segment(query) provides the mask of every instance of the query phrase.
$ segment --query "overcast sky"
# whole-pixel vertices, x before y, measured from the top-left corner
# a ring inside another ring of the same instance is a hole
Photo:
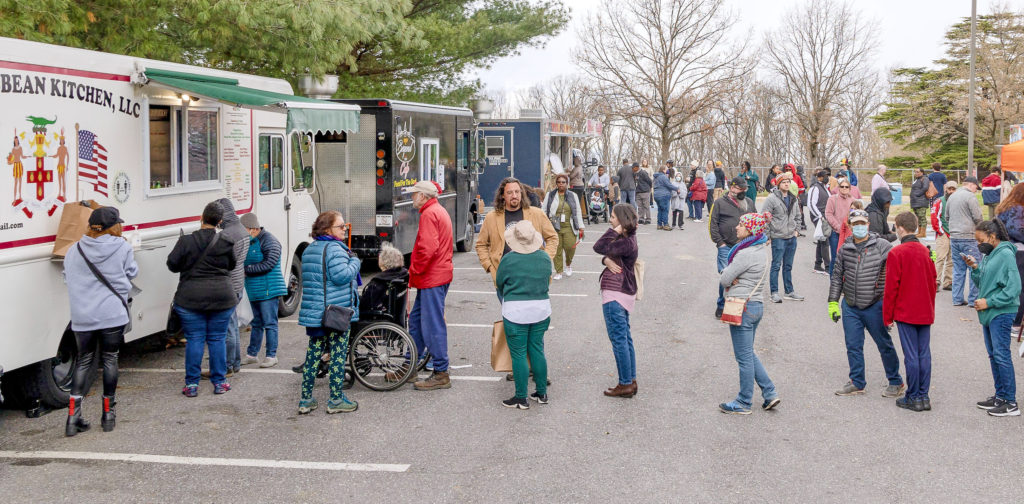
[[[861,9],[867,18],[877,22],[880,45],[876,66],[883,70],[898,66],[929,66],[933,60],[941,58],[944,52],[943,37],[948,28],[971,13],[971,0],[851,0],[855,8]],[[563,74],[579,73],[572,60],[570,52],[577,43],[577,28],[588,13],[597,11],[600,7],[600,0],[562,0],[571,10],[572,19],[567,30],[549,41],[544,49],[525,49],[521,55],[498,60],[491,69],[480,71],[480,77],[486,89],[513,91],[546,81]],[[739,19],[737,31],[750,31],[752,43],[756,46],[767,31],[779,26],[786,10],[810,0],[725,0],[728,7],[737,12]],[[978,0],[978,15],[988,12],[995,0]]]

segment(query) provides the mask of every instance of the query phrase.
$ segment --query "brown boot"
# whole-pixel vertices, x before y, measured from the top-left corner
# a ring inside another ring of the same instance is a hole
[[[425,380],[418,381],[414,383],[414,387],[418,390],[424,390],[447,389],[451,388],[451,384],[449,374],[448,372],[433,372],[430,377]]]
[[[631,398],[635,393],[633,384],[626,385],[618,384],[614,388],[604,391],[604,395],[611,397]]]

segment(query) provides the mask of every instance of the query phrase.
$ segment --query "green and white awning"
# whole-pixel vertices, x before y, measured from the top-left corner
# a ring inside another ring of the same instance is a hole
[[[183,72],[147,68],[143,74],[148,80],[182,93],[206,97],[222,102],[243,107],[261,109],[287,113],[287,132],[296,131],[318,133],[358,132],[360,120],[360,108],[355,105],[345,104],[293,95],[284,94],[239,86],[238,80]]]

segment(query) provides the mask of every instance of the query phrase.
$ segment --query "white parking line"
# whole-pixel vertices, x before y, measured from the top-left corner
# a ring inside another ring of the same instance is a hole
[[[480,291],[458,290],[449,290],[448,293],[473,294],[477,294],[496,295],[496,293],[492,291]],[[588,297],[588,294],[564,294],[552,293],[548,296],[559,297]]]
[[[250,467],[290,469],[304,469],[342,471],[388,472],[405,472],[410,468],[410,464],[374,464],[281,460],[272,460],[229,458],[187,457],[143,454],[60,451],[0,451],[0,458],[27,459],[88,460],[128,462],[137,462],[180,465]]]
[[[485,328],[492,329],[494,324],[457,324],[450,323],[446,324],[448,327],[471,328]],[[556,328],[553,326],[548,326],[548,331],[553,330]]]

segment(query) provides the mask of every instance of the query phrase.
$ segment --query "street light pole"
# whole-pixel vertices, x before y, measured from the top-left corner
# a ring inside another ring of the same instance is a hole
[[[967,174],[976,176],[976,170],[974,166],[974,149],[975,127],[975,41],[976,19],[976,10],[977,0],[972,0],[972,11],[970,29],[969,94],[968,145],[968,153]]]

